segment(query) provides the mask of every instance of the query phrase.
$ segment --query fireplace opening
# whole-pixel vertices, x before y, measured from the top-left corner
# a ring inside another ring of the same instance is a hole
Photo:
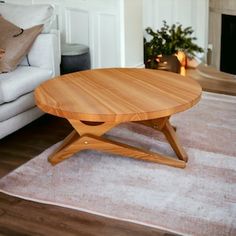
[[[231,74],[236,74],[236,16],[222,14],[222,20],[221,39],[221,51],[220,66],[220,70]]]

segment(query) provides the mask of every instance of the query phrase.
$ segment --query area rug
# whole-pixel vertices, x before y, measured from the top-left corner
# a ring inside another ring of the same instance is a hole
[[[172,123],[176,126],[179,137],[189,156],[189,161],[185,169],[180,169],[102,153],[93,151],[84,151],[75,155],[71,158],[53,167],[47,161],[47,157],[59,144],[54,145],[27,163],[12,172],[0,180],[0,191],[11,195],[38,202],[67,207],[121,220],[138,223],[184,235],[220,235],[236,235],[236,97],[209,93],[204,93],[201,102],[190,110],[173,116]],[[116,127],[107,134],[110,138],[153,151],[159,151],[172,156],[176,156],[159,132],[138,124],[128,123]]]

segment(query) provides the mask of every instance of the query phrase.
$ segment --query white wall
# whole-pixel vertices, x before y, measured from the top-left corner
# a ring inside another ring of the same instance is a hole
[[[7,2],[21,4],[32,4],[49,3],[54,5],[56,9],[57,19],[55,25],[61,30],[61,39],[62,43],[79,43],[87,45],[90,47],[92,68],[103,67],[136,67],[143,63],[143,45],[142,41],[143,37],[142,26],[142,0],[22,0],[4,0]]]
[[[142,66],[143,62],[143,32],[145,28],[149,26],[155,29],[160,28],[164,19],[170,24],[180,22],[184,27],[189,26],[193,27],[195,36],[198,38],[197,43],[206,50],[208,42],[208,0],[4,0],[10,2],[25,4],[51,3],[56,7],[57,19],[56,25],[60,29],[63,43],[80,43],[88,45],[90,49],[92,61],[92,67],[109,67],[124,66],[133,67]]]
[[[208,26],[209,4],[209,0],[143,0],[144,7],[143,10],[144,19],[143,23],[144,25],[144,29],[149,26],[155,29],[159,29],[163,24],[163,20],[166,20],[169,25],[177,22],[181,23],[185,27],[192,26],[194,33],[193,35],[197,37],[196,43],[203,48],[207,49],[208,41]]]
[[[121,19],[123,18],[123,20],[122,24],[123,30],[120,31],[123,32],[124,36],[122,36],[123,40],[121,41],[123,45],[123,53],[122,64],[129,67],[135,66],[136,67],[142,67],[143,65],[143,11],[142,0],[123,0],[122,2],[123,6],[121,8],[123,11]]]

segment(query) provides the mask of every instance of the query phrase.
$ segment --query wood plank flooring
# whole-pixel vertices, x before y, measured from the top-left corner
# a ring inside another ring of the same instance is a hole
[[[166,236],[176,235],[168,232],[147,227],[136,224],[124,222],[65,208],[43,204],[28,201],[13,197],[0,193],[0,235],[7,235],[11,236],[16,235],[45,235],[70,236],[70,235],[93,236]],[[34,157],[53,144],[63,139],[73,129],[66,120],[48,115],[44,116],[18,131],[0,141],[0,178]]]
[[[192,79],[197,80],[205,91],[218,93],[236,96],[236,75],[232,75],[218,71],[215,69],[209,66],[200,65],[197,69],[187,69],[186,74],[192,78]]]
[[[103,236],[172,236],[177,234],[172,234],[165,231],[155,229],[136,224],[124,222],[90,214],[65,208],[32,202],[23,200],[0,193],[0,236],[3,235],[13,236],[17,235],[21,236],[26,235],[30,236],[35,235],[59,235]],[[19,166],[23,164],[44,150],[65,137],[73,129],[66,120],[48,115],[44,116],[18,131],[0,141],[0,178]],[[236,81],[222,77],[218,74],[216,79],[210,79],[203,76],[196,70],[189,70],[187,74],[200,82],[204,90],[214,92],[236,95]]]

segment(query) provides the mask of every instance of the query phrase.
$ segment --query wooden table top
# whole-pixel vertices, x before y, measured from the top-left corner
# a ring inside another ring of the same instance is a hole
[[[36,104],[44,111],[51,114],[69,119],[77,119],[85,121],[110,122],[115,122],[136,121],[152,119],[168,116],[185,110],[191,107],[200,100],[202,89],[200,85],[195,81],[187,77],[182,77],[181,75],[159,70],[122,68],[110,68],[108,69],[99,69],[83,71],[57,77],[42,84],[35,90],[35,96]]]

